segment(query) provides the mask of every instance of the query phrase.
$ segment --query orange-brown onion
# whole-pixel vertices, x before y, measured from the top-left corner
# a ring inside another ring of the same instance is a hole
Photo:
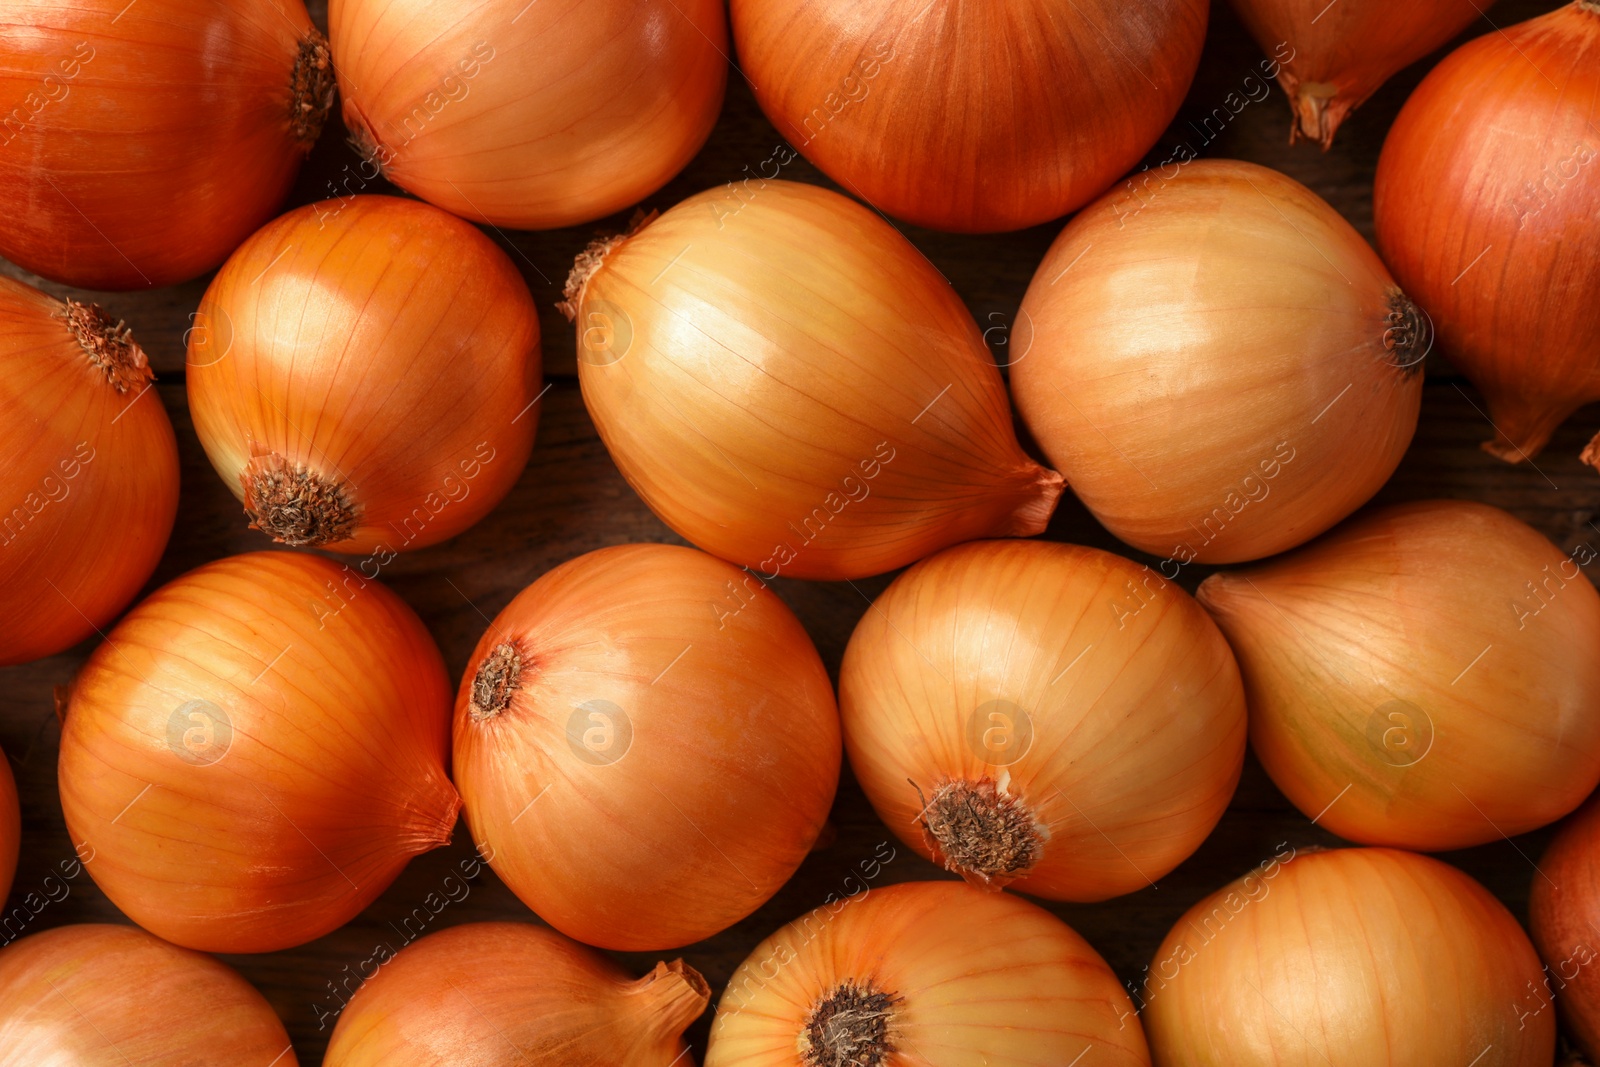
[[[0,667],[61,652],[106,626],[138,592],[154,569],[168,541],[177,509],[179,470],[174,431],[155,389],[146,357],[123,323],[113,321],[96,305],[56,299],[20,282],[0,277],[0,515]]]
[[[599,218],[636,203],[662,186],[690,160],[706,140],[719,114],[727,76],[728,33],[722,2],[709,0],[485,0],[466,9],[452,0],[332,0],[329,6],[330,33],[347,126],[366,161],[359,179],[385,178],[438,206],[480,222],[525,229],[564,227]]]
[[[1138,163],[1173,118],[1195,74],[1206,31],[1206,0],[1148,0],[1134,5],[1107,0],[994,0],[984,4],[930,3],[925,0],[733,0],[732,19],[740,62],[764,111],[786,139],[849,191],[890,214],[924,226],[963,232],[996,232],[1034,225],[1077,209]]]
[[[679,546],[639,544],[599,549],[554,568],[523,591],[495,619],[472,655],[456,701],[453,765],[473,839],[503,881],[549,924],[580,941],[611,949],[658,950],[699,941],[732,925],[768,900],[798,868],[824,825],[836,787],[841,757],[838,717],[830,680],[806,632],[775,594],[735,568],[703,553]]]
[[[0,108],[0,216],[0,255],[52,280],[92,289],[137,289],[178,283],[214,267],[278,207],[320,131],[333,99],[334,83],[327,42],[313,25],[301,0],[10,0],[0,12]]]
[[[1125,543],[1177,562],[1233,562],[1273,555],[1321,533],[1366,501],[1392,474],[1413,435],[1422,398],[1422,362],[1430,337],[1425,316],[1396,287],[1375,253],[1343,218],[1310,190],[1278,172],[1240,161],[1202,160],[1159,172],[1137,192],[1116,190],[1077,216],[1053,243],[1023,299],[1011,381],[1018,408],[1047,456],[1100,522]]]
[[[1197,849],[1221,816],[1240,777],[1246,741],[1246,706],[1238,668],[1220,631],[1193,598],[1149,568],[1097,549],[1035,541],[973,543],[946,550],[901,574],[861,618],[848,645],[840,674],[840,705],[850,765],[880,817],[910,846],[978,885],[1005,886],[1056,900],[1095,901],[1149,886]]]
[[[1299,853],[1283,845],[1274,857],[1192,907],[1167,936],[1136,991],[1156,1067],[1354,1067],[1459,1067],[1474,1063],[1499,1067],[1549,1067],[1555,1052],[1554,1015],[1524,1016],[1520,1005],[1542,978],[1539,960],[1525,933],[1505,906],[1469,876],[1437,860],[1397,850],[1357,848]]]
[[[146,929],[180,945],[215,952],[265,952],[298,945],[340,927],[376,898],[414,855],[448,843],[460,802],[447,776],[449,688],[440,654],[420,620],[394,593],[318,556],[264,551],[211,562],[168,583],[130,611],[90,658],[72,687],[62,735],[59,770],[63,814],[73,839],[95,855],[87,870],[113,903]]]
[[[281,542],[370,555],[372,575],[398,552],[438,543],[464,531],[488,513],[514,485],[531,453],[538,413],[540,358],[537,314],[526,286],[507,256],[476,228],[429,205],[391,197],[361,196],[303,206],[261,229],[230,258],[202,299],[188,349],[188,395],[197,433],[215,469],[243,503],[252,525]]]
[[[1197,593],[1235,649],[1247,689],[1252,747],[1272,779],[1294,804],[1328,830],[1361,843],[1431,850],[1461,848],[1532,830],[1573,810],[1600,780],[1600,598],[1580,566],[1596,558],[1592,548],[1581,547],[1570,557],[1529,527],[1497,508],[1471,502],[1429,501],[1394,506],[1356,519],[1308,548],[1255,568],[1213,575]]]
[[[1557,427],[1583,405],[1600,399],[1600,240],[1594,214],[1600,187],[1600,2],[1576,0],[1550,13],[1478,38],[1452,53],[1415,89],[1390,130],[1379,160],[1374,191],[1374,220],[1379,248],[1403,286],[1434,317],[1443,354],[1483,391],[1494,436],[1484,450],[1514,464],[1537,454]],[[1600,463],[1600,445],[1591,442],[1585,461]]]
[[[679,961],[658,963],[650,973],[636,980],[604,956],[545,928],[525,923],[484,921],[433,933],[400,951],[359,989],[341,1015],[329,1044],[323,1067],[529,1067],[565,1067],[570,1064],[603,1064],[609,1067],[670,1067],[685,1060],[684,1029],[705,1011],[711,990],[699,973]]]
[[[21,829],[19,802],[14,780],[4,753],[0,751],[0,906],[7,897],[16,869],[19,856]]]
[[[59,927],[21,939],[0,951],[0,1067],[295,1067],[297,1061],[283,1025],[263,996],[233,969],[206,955],[174,946],[131,926],[87,924]]]
[[[767,937],[735,972],[719,1002],[705,1067],[841,1067],[860,1063],[888,1067],[968,1067],[979,1064],[1058,1067],[1076,1063],[1131,1067],[1150,1064],[1145,1038],[1128,997],[1102,957],[1064,922],[1020,898],[948,882],[910,882],[872,890],[867,895],[820,907]]]
[[[839,580],[892,570],[954,543],[980,537],[1031,535],[1042,531],[1062,489],[1061,478],[1024,455],[1016,439],[1003,383],[969,311],[929,261],[882,219],[853,201],[815,186],[774,180],[744,199],[716,189],[692,197],[630,235],[590,246],[567,282],[568,312],[577,316],[579,377],[589,413],[623,475],[661,519],[694,544],[762,575]]]
[[[1600,954],[1600,796],[1594,796],[1563,824],[1543,855],[1532,878],[1528,906],[1531,934],[1545,965],[1544,981],[1519,998],[1520,1007],[1530,1015],[1546,1015],[1557,1009],[1564,1028],[1591,1063],[1600,1055]]]

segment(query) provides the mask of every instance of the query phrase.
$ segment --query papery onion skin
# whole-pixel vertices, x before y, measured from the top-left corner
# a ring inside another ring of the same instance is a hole
[[[825,824],[837,783],[841,755],[837,709],[827,673],[802,626],[772,592],[720,560],[686,547],[642,544],[601,549],[567,562],[530,585],[496,618],[474,651],[456,701],[453,765],[474,841],[504,882],[546,922],[579,941],[616,950],[660,950],[700,941],[742,919],[771,897],[797,869]]]
[[[1150,1064],[1145,1039],[1129,998],[1097,952],[1062,921],[1020,898],[948,882],[914,882],[887,886],[810,912],[768,937],[735,972],[718,1005],[704,1067],[821,1067],[852,1062],[957,1067],[973,1064],[1065,1065],[1091,1047],[1094,1062],[1113,1067]],[[855,1018],[835,1012],[834,1034],[865,1037],[882,1059],[828,1059],[810,1034],[826,1035],[828,1018],[817,1009],[855,1000]],[[870,1032],[875,1018],[883,1023],[877,1035]]]
[[[616,1067],[666,1067],[681,1062],[686,1052],[681,1032],[705,1011],[710,989],[698,973],[680,962],[657,963],[653,971],[637,981],[607,958],[548,929],[526,923],[488,922],[462,925],[430,935],[403,949],[359,989],[341,1015],[329,1045],[323,1067],[383,1067],[400,1062],[412,1067],[559,1067],[569,1064],[604,1064]]]
[[[1321,533],[1369,499],[1396,468],[1417,426],[1428,337],[1425,316],[1398,290],[1378,257],[1349,224],[1310,190],[1280,173],[1243,161],[1203,160],[1187,164],[1143,192],[1114,191],[1075,217],[1053,244],[1027,290],[1019,318],[1032,335],[1018,338],[1011,382],[1018,408],[1046,455],[1104,527],[1128,544],[1182,565],[1235,562],[1276,554]]]
[[[0,100],[11,108],[0,131],[0,255],[54,281],[99,290],[140,289],[185,281],[217,265],[282,203],[331,106],[334,86],[327,45],[300,0],[73,0],[11,0],[0,15],[6,46],[0,57]]]
[[[414,855],[448,843],[460,802],[447,776],[449,689],[440,654],[420,620],[394,593],[323,558],[299,553],[263,552],[221,559],[181,576],[136,606],[92,655],[73,685],[62,734],[59,773],[63,813],[72,839],[95,853],[89,873],[114,904],[145,928],[179,945],[214,952],[265,952],[301,944],[343,925],[380,894]]]
[[[0,1067],[244,1067],[294,1067],[298,1063],[283,1025],[263,996],[234,970],[207,955],[179,948],[131,926],[87,924],[59,927],[21,939],[0,951]]]
[[[260,230],[233,255],[208,288],[188,343],[188,393],[197,433],[213,466],[244,505],[251,524],[281,542],[370,555],[374,575],[395,553],[446,541],[483,518],[515,484],[531,453],[538,413],[540,359],[537,314],[526,286],[506,255],[471,225],[427,205],[392,197],[363,196],[299,207]]]
[[[0,905],[6,900],[15,873],[19,856],[21,829],[19,802],[14,780],[4,753],[0,751]]]
[[[599,218],[641,201],[682,169],[705,142],[720,112],[727,75],[728,32],[719,0],[515,0],[488,0],[466,11],[451,0],[331,0],[328,19],[347,127],[368,161],[363,177],[383,177],[441,207],[472,220],[521,229],[553,229]]]
[[[980,537],[1028,536],[1042,531],[1061,493],[1061,478],[1026,456],[1017,443],[1003,383],[969,311],[925,257],[879,217],[853,201],[815,186],[773,180],[745,201],[715,189],[690,198],[629,236],[590,247],[568,281],[568,312],[576,314],[580,381],[589,413],[621,472],[654,512],[686,539],[767,579],[778,576],[833,580],[861,577],[900,567],[948,545]]]
[[[911,847],[980,885],[1004,886],[1057,900],[1096,901],[1144,887],[1166,874],[1200,845],[1226,809],[1242,770],[1246,735],[1245,695],[1232,653],[1211,619],[1188,594],[1147,567],[1097,549],[1033,541],[971,543],[946,550],[902,574],[862,617],[846,650],[840,677],[840,706],[851,767],[881,818]],[[979,832],[966,821],[982,813]]]
[[[1520,1006],[1541,977],[1539,961],[1526,935],[1506,907],[1469,876],[1435,859],[1395,850],[1354,848],[1297,853],[1292,849],[1195,905],[1170,931],[1146,974],[1139,1000],[1156,1067],[1302,1067],[1361,1064],[1365,1067],[1460,1067],[1478,1057],[1499,1067],[1548,1067],[1555,1053],[1554,1013],[1522,1018]]]
[[[1395,506],[1359,517],[1310,547],[1262,566],[1208,577],[1197,593],[1234,647],[1246,683],[1252,747],[1272,779],[1292,802],[1325,829],[1362,843],[1430,850],[1454,849],[1494,841],[1548,824],[1578,806],[1600,780],[1600,598],[1579,567],[1584,555],[1568,557],[1536,531],[1495,507],[1463,501],[1426,501]]]
[[[176,513],[180,477],[172,425],[151,382],[147,358],[123,325],[110,319],[96,305],[61,301],[19,282],[0,277],[0,453],[5,459],[0,496],[0,667],[59,653],[107,626],[145,584],[165,549]]]
[[[739,59],[762,108],[783,136],[848,191],[889,214],[926,227],[962,232],[998,232],[1034,225],[1079,208],[1136,165],[1173,118],[1196,72],[1206,31],[1208,4],[1202,0],[1150,0],[1137,4],[1084,0],[1064,5],[1048,0],[1004,0],[983,4],[931,4],[920,0],[733,0],[731,11]]]
[[[1600,229],[1593,221],[1600,195],[1600,5],[1578,0],[1545,15],[1471,41],[1440,62],[1410,97],[1389,132],[1379,160],[1374,191],[1374,220],[1379,248],[1403,286],[1433,316],[1443,353],[1483,392],[1494,436],[1484,450],[1511,463],[1537,456],[1554,430],[1582,405],[1600,399],[1600,313],[1593,295],[1600,287]],[[1592,443],[1584,460],[1594,463],[1600,452]]]
[[[1600,981],[1595,964],[1600,961],[1600,824],[1600,798],[1592,798],[1563,823],[1539,862],[1531,883],[1528,907],[1531,934],[1545,965],[1544,981],[1524,1001],[1530,1014],[1546,1014],[1552,1002],[1558,1007],[1561,1024],[1590,1062],[1600,1053]]]

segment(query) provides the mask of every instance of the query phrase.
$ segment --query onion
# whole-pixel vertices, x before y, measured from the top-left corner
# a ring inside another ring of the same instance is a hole
[[[1085,204],[1138,162],[1175,116],[1197,68],[1208,20],[1207,0],[1147,0],[1134,4],[1103,0],[1010,0],[989,4],[933,3],[923,0],[732,0],[732,18],[739,59],[761,106],[784,137],[831,177],[867,202],[916,224],[964,232],[1010,231],[1058,217]]]
[[[210,957],[171,945],[128,926],[88,924],[59,927],[28,937],[0,951],[0,1067],[144,1067],[157,1064],[202,1067],[295,1067],[297,1061],[284,1028],[265,998],[234,970]]]
[[[1357,842],[1429,850],[1453,849],[1493,841],[1547,824],[1576,807],[1600,780],[1600,598],[1579,568],[1596,557],[1590,548],[1568,557],[1532,529],[1498,509],[1478,503],[1431,501],[1395,506],[1358,519],[1303,551],[1245,572],[1213,575],[1198,590],[1239,657],[1250,708],[1252,745],[1265,769],[1289,799],[1326,829]]]
[[[1600,284],[1600,229],[1593,222],[1600,195],[1600,35],[1600,3],[1577,0],[1556,11],[1478,38],[1454,52],[1434,69],[1406,102],[1385,142],[1376,174],[1374,218],[1379,247],[1398,278],[1434,318],[1444,352],[1484,393],[1495,436],[1485,450],[1512,463],[1535,456],[1558,425],[1583,405],[1600,398],[1600,316],[1593,297]],[[1600,461],[1600,446],[1592,443],[1584,459]]]
[[[328,20],[346,124],[367,162],[357,177],[358,186],[382,176],[433,203],[476,221],[517,228],[549,229],[589,221],[636,203],[665,184],[700,149],[720,112],[727,72],[727,27],[720,0],[484,0],[467,10],[449,0],[331,0]]]
[[[1096,901],[1150,885],[1197,849],[1221,816],[1240,777],[1246,740],[1246,709],[1238,668],[1219,630],[1188,594],[1149,568],[1095,549],[1033,541],[972,543],[947,550],[902,574],[860,619],[846,651],[840,677],[840,703],[850,763],[878,814],[907,844],[978,885],[1005,886],[1059,900]]]
[[[6,899],[15,873],[19,856],[21,833],[19,802],[14,780],[4,753],[0,751],[0,904]]]
[[[175,943],[210,952],[265,952],[297,945],[340,927],[379,895],[414,854],[448,843],[460,803],[446,775],[449,692],[441,657],[421,621],[395,594],[320,557],[267,551],[207,563],[162,587],[130,612],[92,655],[73,685],[63,730],[59,769],[62,807],[71,836],[94,851],[91,876],[114,904],[145,928]]]
[[[1180,568],[1191,562],[1236,562],[1278,553],[1322,532],[1366,501],[1392,474],[1413,435],[1422,395],[1421,362],[1429,342],[1425,316],[1396,288],[1378,258],[1349,224],[1313,193],[1284,175],[1250,163],[1208,160],[1188,163],[1139,194],[1112,193],[1074,218],[1053,244],[1029,287],[1020,311],[1033,333],[1010,375],[1018,407],[1045,453],[1100,522],[1117,537]]]
[[[604,1064],[610,1067],[664,1067],[681,1062],[687,1051],[680,1035],[706,1009],[710,990],[701,975],[681,962],[657,963],[653,971],[637,981],[605,957],[551,931],[527,923],[489,922],[460,926],[429,935],[400,951],[361,987],[339,1019],[323,1067],[381,1067],[401,1062],[410,1067],[527,1067],[531,1065]]]
[[[799,867],[827,819],[840,768],[837,709],[826,671],[801,625],[772,592],[727,564],[689,548],[640,544],[600,549],[563,564],[524,589],[493,622],[472,655],[456,701],[453,761],[473,839],[505,884],[553,927],[586,943],[614,949],[653,950],[688,944],[723,930],[767,901]]]
[[[176,513],[180,474],[174,432],[156,392],[147,359],[123,323],[113,321],[96,305],[56,299],[16,281],[0,277],[0,509],[0,667],[62,652],[108,624],[138,592],[154,569],[166,545]]]
[[[1560,828],[1535,870],[1529,900],[1529,918],[1533,939],[1545,963],[1542,983],[1518,996],[1518,1008],[1528,1016],[1550,1016],[1553,1004],[1559,1004],[1564,1027],[1591,1062],[1600,1054],[1600,982],[1595,964],[1600,961],[1600,856],[1600,796],[1592,797]]]
[[[1297,855],[1291,849],[1196,904],[1171,930],[1145,975],[1140,1001],[1155,1062],[1162,1067],[1328,1067],[1463,1067],[1477,1059],[1477,1067],[1549,1067],[1555,1054],[1554,1017],[1519,1018],[1517,1004],[1540,975],[1539,961],[1527,937],[1505,906],[1467,875],[1434,859],[1389,849],[1348,849]]]
[[[188,340],[188,390],[196,431],[214,467],[242,502],[253,526],[283,543],[370,554],[360,567],[371,578],[400,552],[453,538],[487,514],[514,485],[532,451],[540,374],[538,317],[525,285],[506,255],[471,225],[426,205],[390,197],[365,196],[301,207],[260,230],[234,254],[207,290]]]
[[[860,577],[900,567],[950,544],[985,536],[1028,536],[1042,531],[1062,489],[1061,478],[1028,458],[1017,443],[1002,380],[966,307],[921,253],[867,208],[815,186],[774,181],[746,202],[714,190],[690,198],[631,235],[590,246],[568,280],[566,311],[578,318],[580,383],[590,415],[623,475],[664,522],[696,545],[769,579],[778,576],[833,580]]]
[[[973,1064],[1068,1065],[1077,1057],[1099,1067],[1150,1064],[1145,1040],[1129,999],[1102,958],[1064,922],[1019,898],[943,881],[892,885],[816,909],[765,939],[735,972],[718,1005],[705,1067],[840,1067],[857,1064],[962,1067]]]
[[[328,47],[299,0],[10,0],[0,18],[6,42],[0,62],[0,173],[0,255],[52,280],[91,289],[144,289],[183,281],[216,266],[283,201],[332,104],[334,84]]]

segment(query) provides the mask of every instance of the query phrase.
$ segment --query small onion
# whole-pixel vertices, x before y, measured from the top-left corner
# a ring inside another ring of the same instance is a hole
[[[586,943],[614,949],[655,950],[688,944],[723,930],[767,901],[797,869],[824,827],[841,766],[839,726],[830,680],[804,629],[774,593],[728,564],[686,547],[642,544],[601,549],[565,563],[530,585],[495,619],[472,655],[457,698],[453,760],[469,826],[480,851],[518,897],[554,927]]]
[[[946,882],[896,884],[816,909],[764,940],[734,974],[719,1003],[705,1067],[845,1067],[849,1065],[951,1067],[992,1064],[1014,1067],[1062,1067],[1077,1063],[1099,1067],[1147,1067],[1150,1061],[1144,1037],[1128,997],[1100,955],[1065,923],[1021,898]]]
[[[1139,999],[1157,1067],[1467,1067],[1550,1067],[1556,1046],[1553,1014],[1523,1018],[1517,1005],[1541,976],[1538,958],[1516,919],[1489,892],[1461,871],[1430,858],[1388,849],[1349,849],[1301,854],[1280,849],[1277,857],[1195,905],[1171,930],[1143,979]]]
[[[1132,193],[1117,190],[1075,217],[1053,244],[1024,297],[1020,320],[1032,333],[1010,376],[1018,407],[1044,451],[1099,521],[1126,543],[1176,562],[1232,562],[1268,556],[1304,542],[1358,508],[1388,479],[1412,438],[1422,397],[1422,361],[1429,339],[1425,316],[1395,286],[1378,257],[1349,224],[1310,190],[1281,174],[1250,163],[1222,160],[1192,162]]]
[[[847,647],[840,676],[840,703],[849,762],[880,817],[911,846],[979,885],[1006,886],[1057,900],[1095,901],[1142,888],[1171,870],[1197,848],[1220,818],[1240,777],[1246,738],[1245,701],[1237,664],[1217,627],[1188,594],[1147,567],[1096,549],[1034,541],[969,543],[940,553],[902,574],[862,617]]]
[[[5,456],[0,481],[0,667],[62,652],[111,622],[148,580],[167,543],[177,509],[179,470],[174,432],[156,391],[146,357],[122,322],[114,322],[96,305],[56,299],[16,281],[0,277],[0,456]]]
[[[6,900],[15,873],[19,856],[21,829],[19,802],[14,780],[4,753],[0,751],[0,905]]]
[[[432,934],[401,950],[361,987],[341,1015],[322,1067],[565,1067],[582,1063],[615,1067],[665,1067],[682,1062],[687,1051],[681,1032],[704,1012],[711,992],[701,975],[680,961],[656,964],[653,971],[637,981],[605,957],[550,930],[526,923],[489,922],[464,925]]]
[[[487,514],[514,485],[531,452],[538,412],[540,369],[538,317],[524,282],[505,254],[473,226],[425,204],[390,197],[364,196],[303,206],[260,230],[231,257],[206,291],[188,344],[188,393],[197,433],[215,469],[244,504],[252,525],[283,543],[371,554],[373,575],[399,551],[431,545],[457,535]]]
[[[171,945],[131,926],[89,924],[65,926],[29,936],[0,951],[0,1067],[295,1067],[297,1062],[284,1027],[264,997],[235,971],[211,957]]]
[[[59,773],[63,813],[72,838],[95,853],[87,869],[112,902],[145,928],[179,945],[215,952],[266,952],[301,944],[345,924],[383,891],[413,855],[448,843],[460,803],[446,775],[449,692],[441,656],[419,618],[391,591],[317,556],[265,551],[228,558],[199,567],[164,586],[132,610],[93,654],[73,685],[62,734]]]
[[[626,479],[665,523],[696,545],[761,575],[834,580],[860,577],[904,566],[944,546],[980,537],[1031,535],[1042,531],[1062,489],[1061,478],[1025,456],[1016,440],[1003,382],[966,307],[924,256],[879,217],[851,200],[818,187],[774,180],[744,202],[716,189],[690,198],[630,235],[595,244],[580,257],[567,286],[567,312],[577,317],[580,384],[594,423]]]
[[[1493,841],[1547,824],[1575,808],[1600,780],[1600,597],[1580,569],[1593,550],[1568,557],[1540,534],[1499,509],[1476,503],[1433,500],[1396,506],[1359,518],[1302,551],[1250,570],[1213,575],[1199,587],[1199,600],[1212,612],[1237,654],[1247,690],[1252,748],[1271,777],[1293,803],[1327,829],[1357,842],[1429,850],[1453,849]]]
[[[1519,996],[1519,1006],[1530,1015],[1547,1015],[1556,1003],[1564,1027],[1591,1062],[1600,1056],[1600,966],[1600,872],[1600,796],[1593,797],[1563,824],[1536,867],[1529,898],[1529,918],[1533,939],[1545,963],[1543,982]]]

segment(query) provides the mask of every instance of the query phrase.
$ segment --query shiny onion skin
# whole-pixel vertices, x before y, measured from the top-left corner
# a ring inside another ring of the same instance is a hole
[[[97,649],[74,682],[63,728],[59,765],[62,808],[72,840],[95,854],[87,869],[112,902],[144,928],[179,945],[214,952],[267,952],[298,945],[342,926],[376,898],[414,855],[448,843],[460,802],[446,775],[450,692],[438,650],[420,620],[395,594],[319,556],[263,551],[211,562],[168,583],[132,610]]]
[[[828,676],[804,629],[778,597],[741,571],[704,553],[678,546],[638,544],[596,550],[551,570],[523,591],[497,616],[472,655],[456,700],[453,766],[474,842],[502,880],[545,921],[571,937],[602,948],[650,951],[690,944],[725,929],[767,901],[797,869],[825,824],[837,783],[841,755],[837,709]]]
[[[1103,526],[1128,544],[1178,564],[1235,562],[1268,556],[1302,543],[1336,523],[1371,497],[1395,469],[1415,430],[1422,392],[1422,366],[1430,336],[1425,317],[1395,285],[1378,257],[1347,222],[1310,190],[1276,171],[1239,161],[1201,159],[1137,194],[1118,189],[1074,218],[1052,245],[1021,303],[1020,337],[1010,380],[1018,408],[1046,455]]]
[[[971,543],[946,550],[903,573],[860,619],[845,654],[840,677],[840,706],[851,767],[880,817],[910,846],[978,885],[1005,886],[1056,900],[1095,901],[1146,887],[1195,851],[1220,818],[1240,777],[1246,741],[1246,703],[1237,665],[1217,626],[1188,594],[1147,567],[1097,549],[1029,540]]]
[[[424,937],[392,957],[358,991],[341,1014],[322,1067],[565,1067],[582,1063],[618,1067],[668,1067],[685,1061],[682,1031],[705,1011],[711,991],[700,974],[680,961],[661,963],[637,981],[601,954],[545,928],[526,923],[484,922],[455,927]]]
[[[1170,931],[1136,991],[1156,1067],[1463,1067],[1478,1058],[1477,1067],[1550,1067],[1556,1050],[1554,1013],[1524,1014],[1543,977],[1534,947],[1509,911],[1474,879],[1437,860],[1397,850],[1353,848],[1297,853],[1291,848],[1195,905]]]
[[[1043,530],[1063,488],[1060,476],[1029,459],[1017,444],[1004,386],[974,321],[960,299],[920,252],[868,208],[816,186],[774,180],[745,202],[716,189],[692,197],[627,236],[593,244],[580,258],[567,285],[567,313],[576,316],[580,383],[592,419],[623,475],[657,515],[690,542],[759,575],[831,580],[858,578],[903,566],[948,545],[980,537],[1030,536]]]
[[[334,81],[327,44],[299,0],[56,0],[9,0],[0,11],[0,106],[11,108],[0,119],[0,255],[54,281],[99,290],[143,289],[185,281],[217,265],[279,206],[318,135],[333,101]]]
[[[889,214],[923,226],[961,232],[993,232],[1019,229],[1061,216],[1091,200],[1139,162],[1175,115],[1197,69],[1208,18],[1207,0],[1145,0],[1133,4],[1104,0],[992,0],[986,3],[928,3],[923,0],[733,0],[731,11],[739,59],[762,108],[786,140],[848,191]]]
[[[718,1005],[704,1067],[841,1067],[852,1064],[910,1067],[967,1067],[978,1064],[1059,1067],[1093,1049],[1086,1061],[1105,1067],[1149,1067],[1145,1038],[1128,997],[1103,959],[1065,923],[1022,899],[949,882],[911,882],[887,886],[816,909],[766,938],[734,973]]]
[[[1440,63],[1411,95],[1389,132],[1379,160],[1374,193],[1374,219],[1379,248],[1403,286],[1432,315],[1444,354],[1483,392],[1494,434],[1484,450],[1515,464],[1538,454],[1555,428],[1583,405],[1600,399],[1600,310],[1600,230],[1594,219],[1600,183],[1600,4],[1579,0],[1542,16],[1472,40]],[[1591,443],[1584,460],[1600,463],[1600,446]]]
[[[1565,1029],[1591,1063],[1600,1053],[1600,981],[1595,964],[1600,961],[1600,814],[1600,798],[1592,797],[1562,825],[1540,860],[1530,886],[1529,921],[1532,936],[1545,965],[1545,978],[1522,1003],[1530,1014],[1546,1014],[1553,1002]]]
[[[575,225],[619,211],[653,193],[684,167],[704,143],[720,112],[727,75],[728,32],[721,0],[486,0],[467,9],[453,0],[330,0],[330,37],[351,141],[365,158],[362,177],[382,176],[434,204],[472,220],[521,229],[545,229]]]
[[[0,1067],[295,1067],[297,1061],[284,1028],[265,998],[233,969],[206,955],[171,945],[133,926],[86,924],[62,926],[23,938],[0,950]]]
[[[1197,592],[1235,650],[1246,683],[1252,749],[1289,800],[1326,829],[1360,843],[1428,850],[1454,849],[1494,841],[1548,824],[1575,808],[1600,782],[1600,599],[1580,568],[1593,554],[1567,556],[1534,530],[1499,509],[1468,501],[1428,501],[1395,506],[1359,517],[1308,548],[1255,568],[1212,575]]]
[[[19,802],[14,780],[9,763],[0,751],[0,905],[7,897],[18,862],[21,833]]]
[[[61,652],[108,625],[146,583],[165,547],[176,516],[180,470],[173,429],[152,382],[148,361],[124,324],[110,319],[97,305],[56,299],[20,282],[0,277],[0,532],[0,668]]]
[[[524,282],[505,254],[473,226],[425,204],[380,195],[303,206],[263,228],[234,254],[206,291],[188,345],[188,395],[197,433],[214,467],[244,505],[252,527],[283,543],[369,555],[375,572],[398,552],[434,544],[459,534],[487,514],[515,484],[531,453],[538,413],[540,359],[537,314]]]

